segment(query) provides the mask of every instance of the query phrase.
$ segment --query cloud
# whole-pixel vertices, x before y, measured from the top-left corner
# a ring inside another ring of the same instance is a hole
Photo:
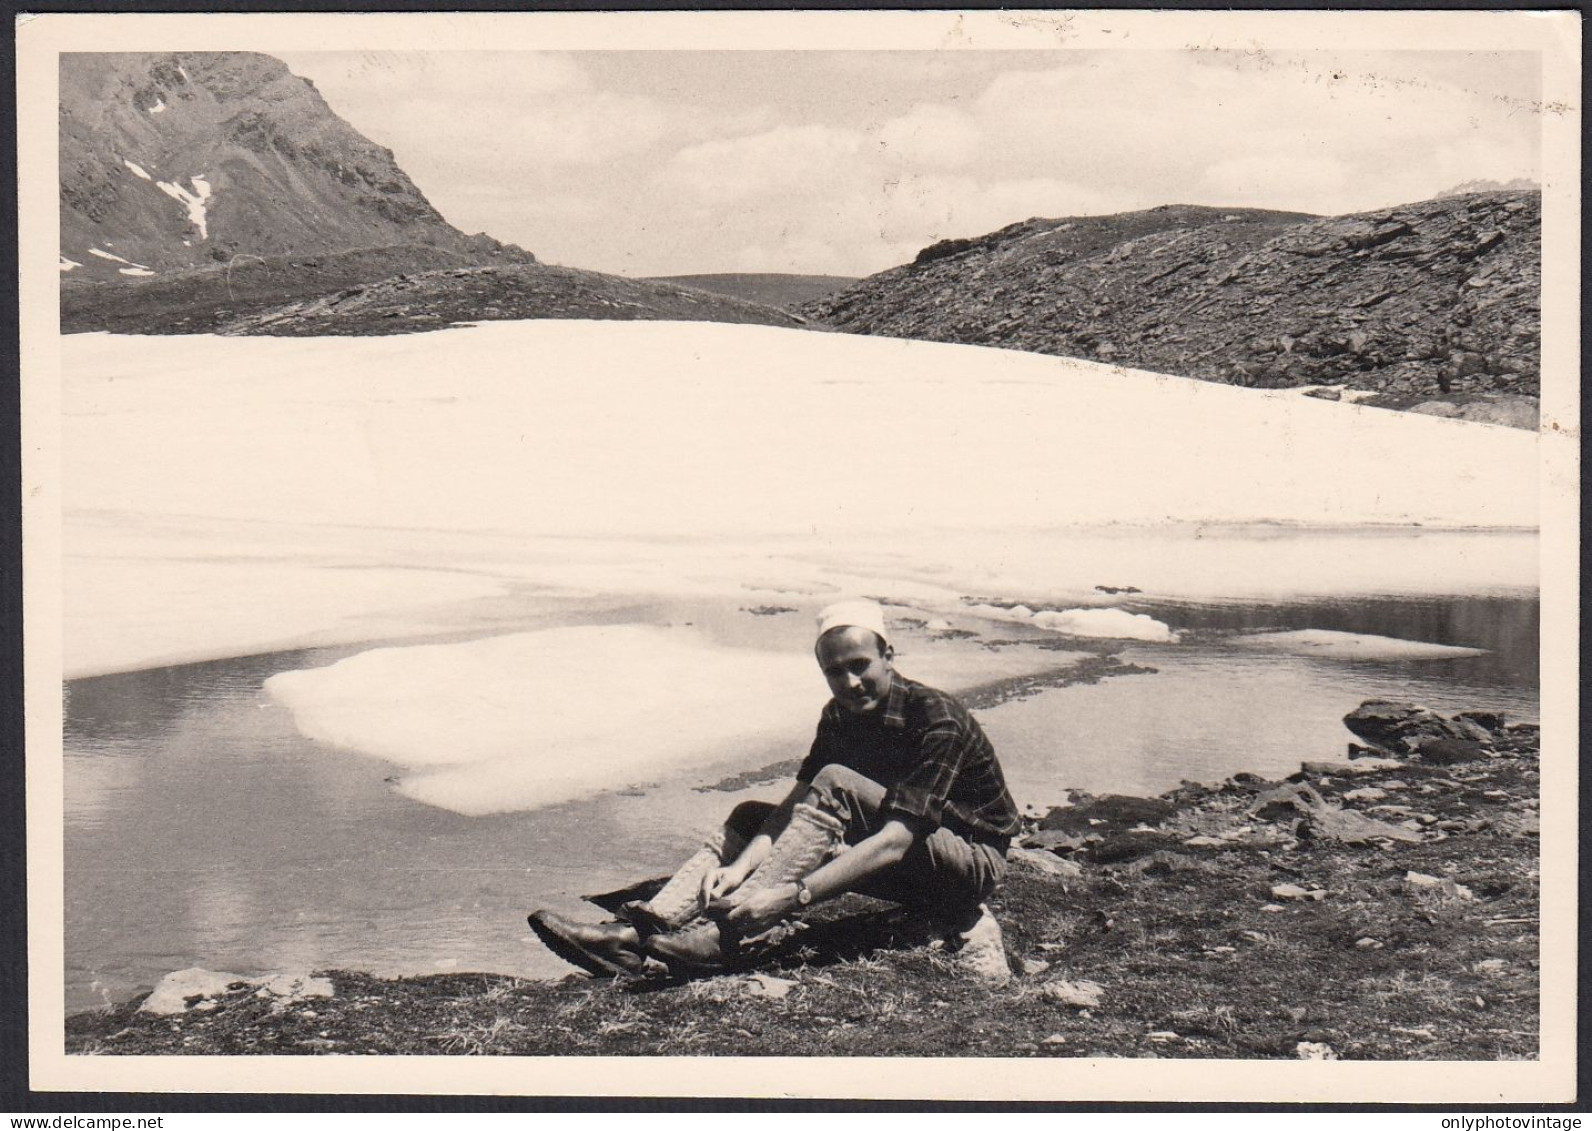
[[[649,274],[740,269],[862,274],[903,262],[937,239],[978,235],[1032,216],[1089,215],[1176,203],[1249,206],[1330,213],[1360,211],[1423,198],[1469,178],[1540,178],[1540,140],[1529,108],[1540,93],[1537,60],[1526,53],[1258,51],[861,52],[777,53],[751,61],[738,52],[349,54],[292,55],[290,66],[316,79],[336,112],[386,146],[450,221],[519,243],[558,263]]]
[[[1231,158],[1215,163],[1204,170],[1202,180],[1208,195],[1236,204],[1251,204],[1286,199],[1298,201],[1301,209],[1308,211],[1319,201],[1324,201],[1339,192],[1348,179],[1348,171],[1340,161],[1330,157],[1272,152]]]
[[[659,179],[665,187],[685,193],[703,205],[728,205],[760,197],[778,197],[810,193],[857,179],[853,163],[864,147],[864,135],[859,131],[820,125],[784,126],[747,136],[699,143],[680,149],[663,168]]]
[[[885,158],[920,168],[935,169],[964,167],[973,162],[981,150],[983,131],[972,116],[961,110],[942,105],[919,103],[906,114],[883,124],[879,131],[879,140]]]
[[[590,89],[590,79],[572,55],[552,52],[373,51],[369,52],[292,52],[279,55],[293,73],[311,80],[334,107],[371,109],[390,106],[393,101],[426,100],[492,105]]]
[[[1043,72],[1012,73],[995,78],[972,110],[988,133],[993,171],[1046,170],[1099,188],[1160,187],[1169,203],[1194,191],[1241,191],[1273,207],[1300,207],[1290,193],[1306,189],[1321,209],[1341,211],[1396,203],[1412,181],[1401,175],[1412,154],[1450,148],[1464,137],[1472,154],[1494,154],[1486,163],[1536,167],[1534,137],[1509,118],[1513,109],[1496,84],[1461,87],[1453,79],[1457,69],[1428,64],[1406,73],[1402,53],[1382,53],[1373,58],[1321,56],[1316,53],[1148,52],[1098,52]],[[1444,174],[1415,196],[1439,191]]]

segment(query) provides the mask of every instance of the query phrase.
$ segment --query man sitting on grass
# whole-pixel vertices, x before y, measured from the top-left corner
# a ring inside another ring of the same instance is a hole
[[[1020,822],[993,749],[977,722],[955,698],[898,674],[881,606],[871,601],[845,601],[821,612],[815,654],[833,697],[823,710],[814,741],[789,793],[779,805],[748,801],[736,807],[725,824],[650,900],[625,904],[622,922],[585,926],[544,910],[529,915],[529,924],[547,946],[566,960],[602,977],[639,975],[649,955],[685,977],[718,972],[740,958],[743,942],[810,904],[850,891],[898,902],[944,926],[960,967],[996,985],[1010,978],[999,926],[985,903],[1004,878],[1006,849]]]

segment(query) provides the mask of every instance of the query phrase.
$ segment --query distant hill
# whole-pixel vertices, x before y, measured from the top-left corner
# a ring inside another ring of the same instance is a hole
[[[1500,190],[1333,218],[1251,210],[1169,206],[1117,216],[1029,220],[976,239],[945,241],[925,249],[913,263],[866,278],[847,290],[804,305],[800,313],[846,332],[986,345],[1107,361],[1172,374],[1258,387],[1337,385],[1374,392],[1389,406],[1407,407],[1432,398],[1538,394],[1540,341],[1540,193]]]
[[[63,283],[103,281],[127,283],[242,256],[317,255],[359,248],[414,246],[448,252],[473,262],[534,261],[534,256],[481,235],[469,236],[447,223],[395,163],[391,152],[374,144],[335,115],[309,81],[292,75],[284,64],[269,56],[247,52],[95,53],[61,55],[59,109],[61,257]]]
[[[769,273],[727,273],[653,277],[648,281],[684,286],[780,308],[790,309],[822,298],[857,282],[855,277]]]

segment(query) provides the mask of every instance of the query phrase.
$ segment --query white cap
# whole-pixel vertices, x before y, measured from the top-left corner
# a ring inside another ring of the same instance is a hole
[[[886,628],[883,608],[876,602],[864,599],[854,599],[834,603],[823,609],[817,616],[818,637],[837,627],[857,627],[866,629],[876,634],[884,644],[889,645],[889,634]]]

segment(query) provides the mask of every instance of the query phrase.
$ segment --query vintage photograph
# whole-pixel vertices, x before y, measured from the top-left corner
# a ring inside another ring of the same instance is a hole
[[[25,345],[32,1052],[55,1087],[343,1089],[381,1076],[385,1057],[429,1058],[396,1090],[641,1094],[1106,1098],[1389,1098],[1389,1066],[1423,1099],[1572,1097],[1577,431],[1578,22],[1531,13],[983,13],[42,17],[22,28]]]

